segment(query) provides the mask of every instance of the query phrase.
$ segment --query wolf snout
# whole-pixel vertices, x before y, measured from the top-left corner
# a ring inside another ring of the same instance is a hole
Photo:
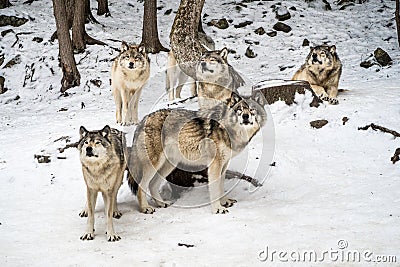
[[[245,125],[250,124],[249,115],[250,114],[243,114],[242,116],[243,122]]]
[[[86,147],[86,154],[89,158],[90,157],[94,156],[93,152],[93,148],[91,147]]]

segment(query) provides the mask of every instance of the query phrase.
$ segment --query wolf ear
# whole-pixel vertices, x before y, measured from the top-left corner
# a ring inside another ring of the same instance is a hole
[[[262,92],[258,90],[257,91],[253,91],[251,98],[252,99],[262,106],[264,106],[268,103],[267,102]]]
[[[141,43],[138,48],[138,52],[144,55],[146,54],[146,49],[144,44],[142,43]]]
[[[335,53],[336,51],[336,47],[337,46],[334,45],[330,46],[329,50],[331,53]]]
[[[229,52],[227,48],[225,46],[220,52],[220,55],[226,62],[227,58]]]
[[[103,137],[107,138],[111,131],[110,127],[107,125],[101,130],[101,133]]]
[[[129,49],[129,45],[124,41],[122,41],[121,48],[121,52],[123,52]]]
[[[80,126],[79,132],[80,136],[81,139],[86,136],[86,135],[88,132],[84,126]]]

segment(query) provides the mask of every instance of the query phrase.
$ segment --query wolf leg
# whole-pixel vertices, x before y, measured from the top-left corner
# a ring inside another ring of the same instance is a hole
[[[167,177],[175,168],[175,166],[174,166],[167,161],[166,160],[162,167],[158,170],[151,182],[149,187],[151,195],[156,203],[158,207],[162,207],[166,208],[172,204],[168,201],[164,201],[161,196],[160,193],[160,187],[166,176]]]
[[[335,105],[339,103],[339,101],[337,99],[338,90],[337,86],[332,86],[328,88],[328,93],[329,97],[328,99],[329,103]]]
[[[127,112],[130,112],[131,116],[130,114],[131,121],[133,124],[137,124],[139,123],[138,116],[138,107],[141,91],[143,89],[138,89],[133,95],[131,99],[130,108],[131,109]]]
[[[144,163],[145,166],[143,166],[142,171],[142,178],[139,185],[137,196],[139,204],[139,208],[142,213],[150,214],[154,213],[155,209],[150,206],[147,200],[147,194],[146,194],[149,187],[149,184],[154,175],[155,175],[156,171],[150,162],[148,164]]]
[[[113,89],[113,94],[115,102],[116,108],[116,121],[117,123],[121,123],[122,121],[122,113],[121,115],[122,103],[123,103],[122,100],[120,91],[116,89]]]
[[[176,76],[178,85],[175,90],[175,98],[181,98],[181,92],[183,87],[187,81],[189,77],[182,71],[178,65],[177,64],[176,69],[177,74]]]
[[[221,191],[222,176],[221,178],[222,170],[222,169],[219,162],[215,163],[216,159],[214,159],[214,162],[209,166],[208,171],[208,178],[209,180],[208,185],[209,189],[212,212],[216,214],[224,214],[230,212],[225,208],[221,205],[220,197],[221,198],[223,194]]]
[[[171,51],[168,55],[168,63],[166,73],[166,92],[168,93],[168,97],[169,101],[171,101],[175,99],[174,91],[174,87],[176,82],[175,77],[175,72],[177,67],[175,66],[176,62],[174,64],[170,58]]]
[[[311,84],[311,86],[316,95],[322,100],[327,100],[325,99],[329,96],[328,95],[323,87],[315,84]]]
[[[233,199],[227,197],[227,195],[224,195],[221,199],[220,201],[221,205],[227,208],[233,206],[233,204],[237,202],[237,200]],[[223,195],[225,191],[224,188],[225,178],[227,166],[227,164],[226,164],[223,169],[223,172],[221,176],[220,191]]]
[[[104,192],[102,193],[105,207],[105,213],[107,220],[107,231],[106,233],[107,237],[107,241],[111,242],[118,241],[122,238],[121,237],[115,233],[113,225],[113,210],[115,197],[114,195],[116,190],[111,190],[111,193],[110,191]]]
[[[123,90],[121,93],[122,107],[121,124],[124,125],[130,125],[129,123],[130,119],[129,116],[130,114],[129,109],[131,97],[130,96],[130,92],[127,90]]]
[[[190,83],[190,86],[191,96],[196,96],[197,94],[197,83],[194,79],[189,77],[188,79]]]
[[[87,209],[88,213],[87,226],[86,232],[79,238],[82,240],[93,240],[94,238],[94,215],[96,200],[97,196],[97,192],[87,187]]]

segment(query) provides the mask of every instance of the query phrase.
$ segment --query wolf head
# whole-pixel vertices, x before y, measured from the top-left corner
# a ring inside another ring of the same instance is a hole
[[[205,52],[200,59],[201,60],[197,63],[196,72],[197,79],[200,81],[205,81],[211,83],[217,83],[221,79],[226,79],[229,75],[229,66],[227,61],[228,51],[227,47],[222,49],[223,50],[209,51]]]
[[[243,97],[231,108],[235,113],[237,117],[237,121],[241,126],[248,127],[257,127],[262,128],[265,124],[267,119],[267,115],[264,106],[266,102],[264,97],[261,92],[259,92],[254,94],[250,97]],[[231,93],[234,95],[236,93]]]
[[[309,55],[307,57],[306,61],[307,65],[311,66],[315,68],[324,69],[330,69],[334,68],[337,61],[338,61],[338,57],[336,52],[336,48],[334,45],[330,46],[326,45],[322,45],[320,46],[312,47],[311,46]]]
[[[111,133],[111,129],[107,124],[102,130],[94,131],[88,131],[85,127],[81,126],[79,131],[80,135],[80,140],[78,146],[79,152],[80,150],[80,155],[81,161],[92,162],[97,161],[103,159],[107,157],[108,150],[111,146],[111,142],[109,138]]]
[[[149,63],[149,59],[146,53],[145,47],[143,44],[139,45],[129,45],[125,42],[122,42],[121,48],[121,52],[118,58],[119,61],[119,65],[126,69],[127,70],[134,70],[146,68]]]
[[[249,97],[243,97],[232,91],[230,98],[204,113],[201,113],[205,116],[217,121],[219,121],[226,126],[230,126],[235,127],[238,125],[245,128],[253,128],[258,130],[265,125],[267,119],[267,115],[263,105],[267,104],[265,99],[261,92],[256,93]]]

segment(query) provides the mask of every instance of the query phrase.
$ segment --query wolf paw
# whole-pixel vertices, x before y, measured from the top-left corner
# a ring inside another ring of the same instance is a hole
[[[118,211],[114,211],[113,214],[113,218],[118,219],[122,217],[122,212]]]
[[[158,207],[162,208],[166,208],[170,206],[171,205],[173,204],[169,201],[157,201],[156,199],[156,203]]]
[[[330,104],[335,105],[339,104],[339,101],[337,99],[333,98],[329,98],[328,100]]]
[[[86,233],[79,238],[82,240],[93,240],[94,238],[94,234],[92,233]]]
[[[149,206],[145,207],[144,207],[140,209],[142,213],[149,214],[153,214],[155,211],[155,209]]]
[[[79,213],[80,218],[81,217],[88,217],[88,213],[86,209],[85,209],[83,210]]]
[[[115,234],[107,234],[107,241],[109,242],[113,242],[121,240],[121,237],[118,235],[114,233]]]
[[[221,207],[221,208],[216,209],[215,214],[225,214],[229,213],[229,210],[225,208]]]
[[[227,208],[233,206],[234,203],[237,203],[237,200],[233,199],[228,199],[230,198],[222,200],[221,201],[221,205]]]

